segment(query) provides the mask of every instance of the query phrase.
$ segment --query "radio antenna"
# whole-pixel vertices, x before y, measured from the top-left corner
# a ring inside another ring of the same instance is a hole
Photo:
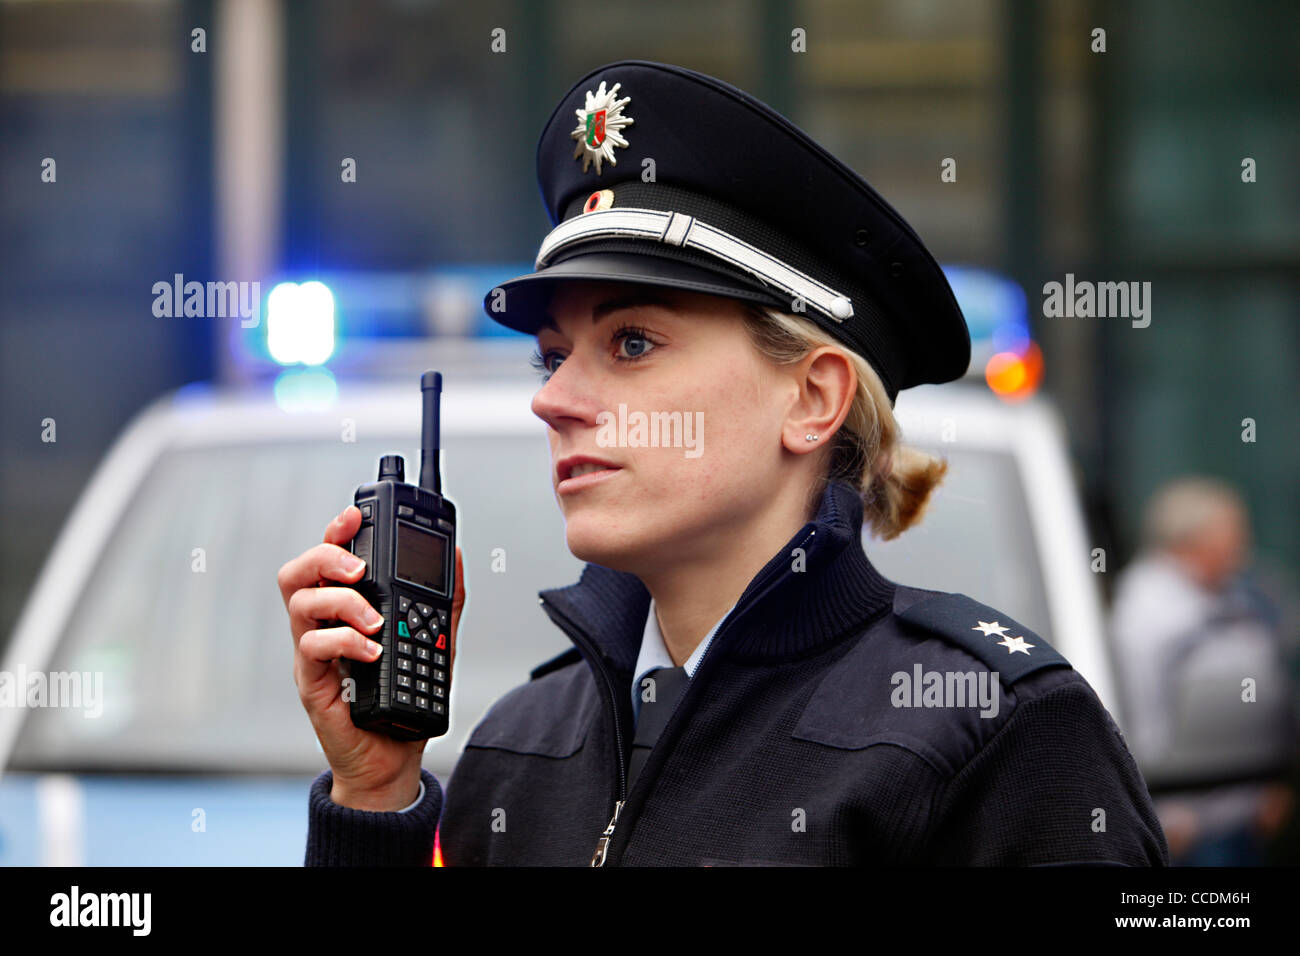
[[[423,403],[421,454],[421,465],[419,483],[419,488],[441,495],[441,480],[439,464],[440,442],[440,395],[442,387],[442,375],[435,371],[425,371],[421,377],[421,386]]]

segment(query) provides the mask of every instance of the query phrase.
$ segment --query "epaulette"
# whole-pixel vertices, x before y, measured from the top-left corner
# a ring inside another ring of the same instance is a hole
[[[1002,683],[1008,685],[1040,669],[1058,666],[1071,666],[1066,659],[1040,636],[1003,613],[960,593],[944,593],[925,598],[896,615],[900,619],[937,635],[969,652],[998,674]]]
[[[569,665],[571,663],[581,660],[581,655],[577,647],[573,647],[540,664],[530,672],[530,680],[535,680],[553,671]]]

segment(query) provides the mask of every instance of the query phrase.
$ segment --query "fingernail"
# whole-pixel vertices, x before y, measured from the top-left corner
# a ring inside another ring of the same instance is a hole
[[[383,619],[381,615],[377,611],[371,610],[366,617],[367,625],[373,627],[382,623]]]
[[[365,562],[356,556],[350,555],[342,559],[343,570],[348,573],[355,573],[365,566]]]
[[[373,641],[367,641],[367,649],[372,657],[377,656],[381,653],[382,647],[380,644]]]

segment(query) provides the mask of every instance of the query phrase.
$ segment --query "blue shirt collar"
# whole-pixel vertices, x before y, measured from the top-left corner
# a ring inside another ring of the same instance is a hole
[[[654,603],[652,598],[637,660],[633,673],[632,702],[634,715],[639,715],[640,689],[641,680],[647,673],[658,668],[674,666],[657,620]],[[718,629],[732,610],[728,609],[699,643],[693,652],[683,665],[688,678],[692,678],[699,663]]]

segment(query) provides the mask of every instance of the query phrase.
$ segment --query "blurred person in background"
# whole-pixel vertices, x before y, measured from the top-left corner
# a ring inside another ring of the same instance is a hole
[[[1281,614],[1247,571],[1250,560],[1249,516],[1239,495],[1225,483],[1205,477],[1185,477],[1167,483],[1154,494],[1143,513],[1143,549],[1119,577],[1111,616],[1117,663],[1126,703],[1124,726],[1131,750],[1156,793],[1156,804],[1175,865],[1262,865],[1269,843],[1290,817],[1294,792],[1280,780],[1293,768],[1295,740],[1294,683],[1289,675]]]

